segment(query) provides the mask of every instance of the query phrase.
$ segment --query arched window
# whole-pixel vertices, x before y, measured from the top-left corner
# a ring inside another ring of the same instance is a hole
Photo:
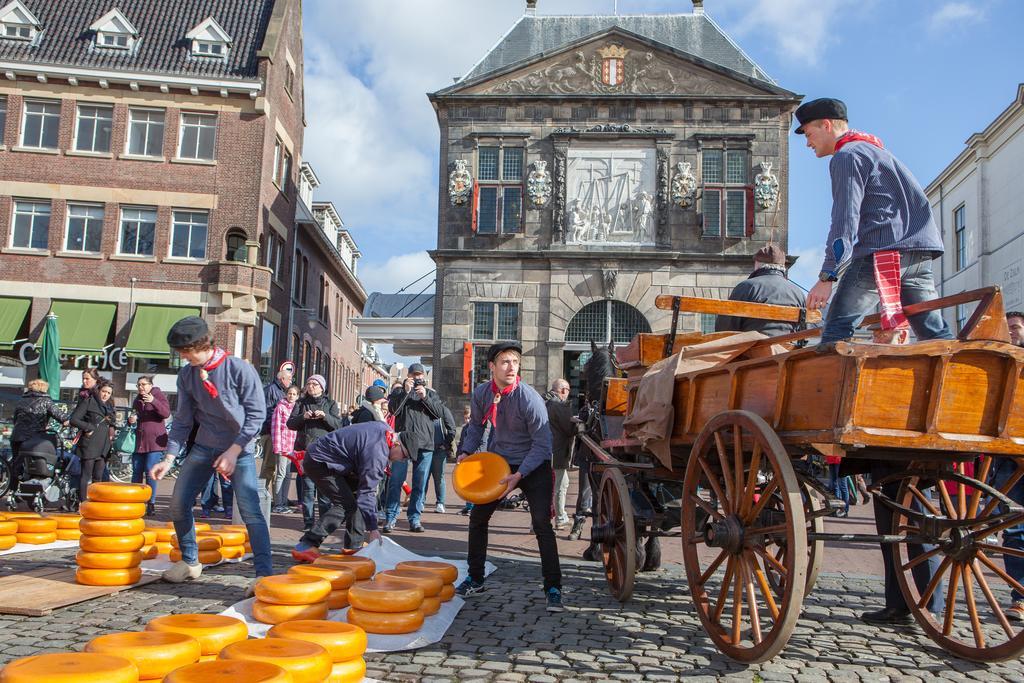
[[[226,236],[226,252],[225,257],[227,261],[238,262],[247,262],[247,248],[246,244],[247,238],[244,232],[237,228],[230,229]]]
[[[303,344],[302,365],[303,369],[303,384],[313,373],[313,357],[312,348],[310,342],[306,340]]]
[[[606,344],[613,340],[616,344],[629,343],[637,333],[651,333],[650,324],[640,311],[625,302],[613,300],[606,300],[591,303],[582,308],[571,320],[566,330],[565,343],[588,343],[592,341],[599,344]]]

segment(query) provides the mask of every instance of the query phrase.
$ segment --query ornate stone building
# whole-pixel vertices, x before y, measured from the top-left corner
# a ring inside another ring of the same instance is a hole
[[[799,96],[780,87],[707,17],[698,2],[691,14],[644,16],[538,16],[531,0],[525,13],[488,54],[457,82],[430,95],[440,126],[440,182],[435,313],[435,386],[451,400],[487,377],[482,351],[493,339],[520,339],[524,345],[523,378],[538,388],[561,375],[574,382],[592,341],[627,343],[636,332],[667,330],[671,314],[654,308],[655,295],[671,293],[722,298],[750,271],[752,255],[769,240],[787,245],[788,132]],[[683,315],[683,327],[695,330],[713,321]]]

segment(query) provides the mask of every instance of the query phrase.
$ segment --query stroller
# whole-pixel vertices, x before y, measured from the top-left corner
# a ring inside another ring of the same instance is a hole
[[[72,480],[71,465],[73,461],[62,437],[49,433],[26,441],[22,443],[17,461],[12,464],[12,481],[7,496],[8,508],[15,509],[19,501],[24,501],[31,510],[42,514],[47,504],[60,503],[60,510],[72,510],[77,500],[77,488]]]

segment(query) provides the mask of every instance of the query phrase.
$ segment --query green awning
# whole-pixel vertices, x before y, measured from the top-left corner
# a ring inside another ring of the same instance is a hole
[[[94,302],[54,300],[51,305],[51,312],[57,316],[60,339],[60,351],[70,353],[100,353],[109,342],[110,332],[116,311],[116,303],[98,303]]]
[[[31,299],[25,298],[18,298],[0,297],[0,350],[11,350],[22,328],[25,319],[31,306]]]
[[[166,306],[139,304],[137,307],[125,351],[131,356],[147,358],[168,358],[169,348],[166,342],[167,333],[174,323],[187,316],[197,316],[201,313],[199,308]]]

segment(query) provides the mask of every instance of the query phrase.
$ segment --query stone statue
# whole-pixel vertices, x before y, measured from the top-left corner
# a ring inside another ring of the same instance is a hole
[[[472,178],[467,167],[467,160],[459,159],[453,162],[453,169],[450,174],[448,188],[450,200],[453,206],[463,206],[468,200],[472,191]]]
[[[692,172],[690,163],[681,161],[676,164],[676,172],[672,180],[671,195],[673,203],[681,208],[687,208],[693,205],[697,183],[695,176]]]
[[[552,190],[551,174],[546,168],[547,162],[542,160],[536,160],[531,165],[532,169],[527,178],[527,194],[531,208],[542,208],[546,206],[551,198]]]
[[[586,242],[590,231],[590,225],[582,206],[580,204],[579,200],[573,200],[570,205],[569,212],[571,242],[580,243]]]
[[[642,191],[638,197],[635,204],[634,219],[634,234],[638,242],[644,243],[650,241],[650,224],[654,208],[652,195],[646,191]]]
[[[755,177],[754,186],[754,196],[757,208],[764,210],[773,208],[778,198],[780,186],[777,178],[772,172],[772,162],[764,161],[759,164],[760,171]]]

